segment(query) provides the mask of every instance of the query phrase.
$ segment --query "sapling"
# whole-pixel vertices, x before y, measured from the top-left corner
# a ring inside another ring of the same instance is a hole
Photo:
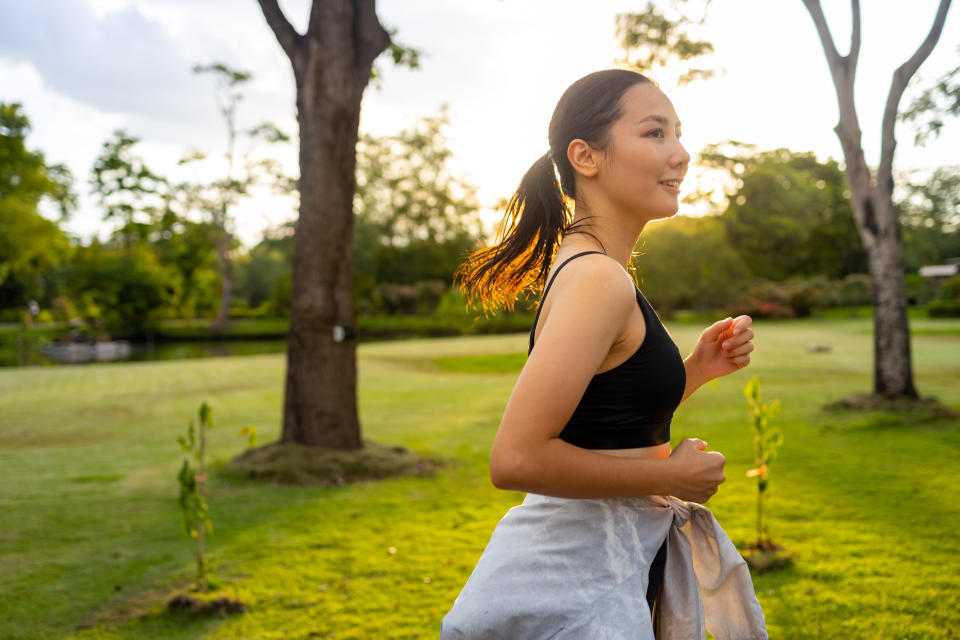
[[[190,457],[185,458],[178,475],[180,490],[178,503],[183,514],[185,530],[187,534],[197,540],[197,591],[206,592],[208,588],[208,567],[204,553],[204,533],[212,533],[213,528],[204,494],[204,486],[207,476],[205,469],[206,430],[212,427],[211,408],[204,401],[199,408],[199,429],[195,429],[193,421],[190,421],[186,438],[178,435],[178,442],[185,452],[192,453],[197,465],[192,465]]]
[[[747,382],[744,391],[748,404],[748,412],[754,436],[755,467],[745,473],[749,477],[757,477],[758,484],[756,529],[757,533],[757,548],[762,549],[771,544],[769,539],[764,540],[763,531],[763,497],[769,485],[769,465],[776,456],[778,449],[782,442],[782,433],[779,427],[770,425],[770,420],[776,416],[780,409],[780,401],[776,400],[766,404],[761,404],[761,391],[759,379],[755,376]]]

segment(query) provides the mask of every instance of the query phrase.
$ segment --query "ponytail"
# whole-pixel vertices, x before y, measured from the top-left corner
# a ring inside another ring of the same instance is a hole
[[[469,305],[478,306],[486,313],[502,307],[512,311],[516,297],[526,291],[543,284],[561,236],[571,223],[572,214],[554,172],[553,162],[548,152],[535,161],[523,177],[516,191],[508,202],[504,217],[499,226],[496,244],[471,253],[457,271],[454,278],[461,277],[460,289],[466,295]]]
[[[517,297],[544,284],[560,240],[567,233],[585,233],[591,236],[605,249],[595,234],[577,229],[589,216],[583,217],[575,223],[568,203],[576,197],[575,172],[565,153],[572,139],[581,139],[598,148],[605,148],[609,127],[622,113],[621,97],[629,87],[650,80],[637,72],[625,69],[609,69],[589,74],[572,84],[561,96],[550,122],[548,137],[551,151],[535,161],[523,177],[518,188],[509,201],[494,245],[472,252],[454,274],[454,280],[461,278],[460,288],[467,298],[468,306],[481,307],[486,314],[499,308],[512,310]]]

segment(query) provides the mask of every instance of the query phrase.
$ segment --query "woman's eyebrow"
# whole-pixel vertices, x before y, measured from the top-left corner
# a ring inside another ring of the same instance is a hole
[[[658,122],[664,125],[668,125],[669,121],[666,117],[658,114],[652,114],[645,117],[639,120],[636,124],[640,124],[648,120],[653,120]],[[681,127],[681,123],[679,121],[675,123],[677,127]]]

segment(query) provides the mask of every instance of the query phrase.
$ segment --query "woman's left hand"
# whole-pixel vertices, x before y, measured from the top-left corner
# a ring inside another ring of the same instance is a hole
[[[748,365],[750,361],[750,353],[755,349],[752,340],[755,334],[750,327],[752,320],[749,316],[743,315],[734,319],[727,318],[712,325],[703,332],[691,356],[700,372],[707,381],[732,373]]]

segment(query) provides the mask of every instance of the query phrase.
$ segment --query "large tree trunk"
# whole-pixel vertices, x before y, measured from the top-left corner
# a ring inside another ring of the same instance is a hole
[[[900,99],[910,79],[932,50],[939,39],[951,0],[941,0],[930,32],[912,57],[895,71],[887,100],[882,129],[881,161],[875,179],[866,163],[861,142],[861,133],[854,103],[854,82],[861,40],[859,0],[852,0],[852,31],[850,51],[846,57],[838,54],[818,0],[803,0],[815,24],[829,65],[837,95],[840,117],[835,130],[843,148],[854,216],[867,255],[873,285],[874,327],[874,393],[890,397],[918,397],[913,381],[905,281],[903,269],[900,226],[892,201],[893,184],[892,170],[895,145],[894,128]]]
[[[301,36],[293,29],[274,0],[259,0],[263,13],[293,65],[297,91],[298,122],[300,129],[300,212],[296,228],[282,441],[341,449],[362,447],[356,397],[356,364],[355,315],[352,292],[354,174],[361,98],[370,77],[372,62],[389,44],[389,38],[376,16],[374,0],[314,0],[307,33]]]

